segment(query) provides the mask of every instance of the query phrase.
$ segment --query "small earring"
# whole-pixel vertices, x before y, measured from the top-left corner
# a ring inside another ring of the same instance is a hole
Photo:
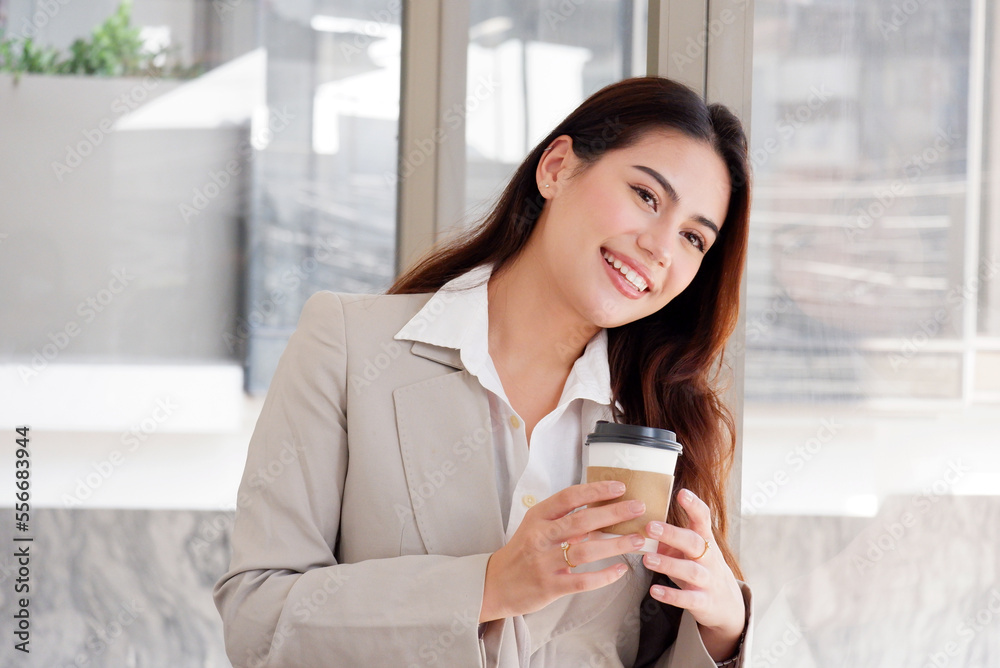
[[[550,186],[549,184],[545,184],[544,187],[545,188],[549,188]]]
[[[550,150],[552,150],[553,147],[551,145],[543,150],[543,152]]]

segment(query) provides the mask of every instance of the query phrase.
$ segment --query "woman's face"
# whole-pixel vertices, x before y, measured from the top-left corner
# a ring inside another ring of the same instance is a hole
[[[701,264],[705,253],[716,243],[728,206],[731,185],[725,164],[709,145],[673,131],[652,131],[628,148],[606,152],[598,161],[574,175],[581,162],[572,152],[568,135],[557,138],[543,155],[536,173],[543,196],[548,200],[531,239],[544,267],[549,267],[547,279],[579,314],[598,327],[617,327],[657,312],[690,284]]]

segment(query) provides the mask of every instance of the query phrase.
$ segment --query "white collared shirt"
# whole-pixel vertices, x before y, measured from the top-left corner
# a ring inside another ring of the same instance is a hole
[[[454,279],[437,291],[417,314],[393,338],[417,341],[458,350],[465,369],[477,379],[488,395],[495,460],[497,489],[507,542],[513,536],[530,507],[566,487],[583,482],[584,441],[599,419],[612,421],[610,377],[607,352],[607,331],[602,329],[592,337],[570,371],[556,407],[533,427],[529,448],[523,421],[510,404],[488,350],[488,305],[487,282],[493,267],[484,264]],[[582,657],[610,666],[630,665],[637,653],[639,632],[638,610],[651,578],[637,555],[625,555],[633,574],[606,588],[561,597],[538,611],[522,616],[526,636],[518,636],[517,645],[524,643],[532,665],[577,665]],[[560,645],[558,657],[549,648],[549,639],[570,631],[612,608],[608,623],[597,626],[573,645],[574,658],[566,657],[566,645]],[[579,565],[576,572],[597,570],[610,564],[605,560]]]
[[[492,266],[481,265],[445,284],[395,336],[395,340],[411,340],[459,350],[461,360],[467,371],[476,377],[488,394],[495,456],[498,495],[508,541],[520,524],[527,510],[536,503],[567,487],[582,481],[583,442],[598,419],[610,419],[611,394],[607,352],[607,333],[603,328],[588,343],[583,353],[574,363],[556,407],[534,427],[528,444],[523,420],[511,406],[488,351],[488,310],[487,281],[492,272]]]

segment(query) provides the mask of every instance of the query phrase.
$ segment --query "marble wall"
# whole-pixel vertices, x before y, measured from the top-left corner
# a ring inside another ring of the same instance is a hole
[[[0,564],[0,605],[3,642],[0,646],[0,666],[51,668],[130,668],[134,667],[221,668],[230,666],[223,647],[221,622],[211,597],[212,586],[228,565],[232,513],[189,511],[36,509],[32,513],[30,620],[31,624],[30,656],[14,650],[9,640],[14,603],[11,579],[16,576],[12,549],[4,548]],[[5,546],[13,545],[11,523],[3,521],[0,538]]]
[[[754,641],[754,668],[995,668],[1000,665],[1000,497],[938,496],[931,491],[916,496],[887,498],[875,518],[765,517],[746,519],[743,529],[743,565],[757,597],[758,623]]]
[[[876,518],[758,516],[744,519],[742,563],[756,596],[757,624],[753,645],[754,668],[994,668],[1000,665],[1000,497],[960,497],[927,495],[887,499]],[[0,559],[0,604],[4,641],[0,648],[0,666],[217,668],[230,666],[223,649],[221,624],[210,594],[214,583],[228,565],[232,512],[40,509],[33,512],[34,541],[31,545],[31,655],[15,652],[9,639],[13,602],[14,550],[5,548]],[[4,521],[0,534],[5,546],[13,545],[12,527]]]

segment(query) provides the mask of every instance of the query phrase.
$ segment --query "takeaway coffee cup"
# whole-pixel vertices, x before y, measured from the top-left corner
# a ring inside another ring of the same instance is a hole
[[[591,504],[596,507],[624,500],[638,499],[645,503],[646,509],[642,516],[604,528],[601,532],[612,535],[645,534],[645,528],[649,521],[665,521],[672,493],[674,474],[677,458],[684,448],[677,442],[675,433],[668,430],[635,425],[616,424],[601,420],[587,437],[586,444],[589,449],[587,482],[614,480],[623,482],[626,486],[625,494],[618,498]],[[648,537],[641,551],[656,552],[658,542]]]

